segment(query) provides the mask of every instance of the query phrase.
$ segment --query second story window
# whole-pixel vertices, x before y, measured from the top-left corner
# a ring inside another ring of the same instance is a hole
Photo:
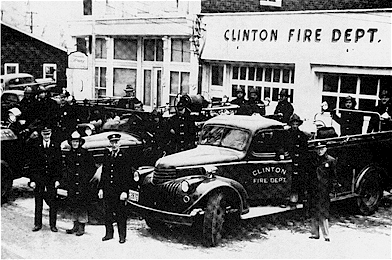
[[[174,39],[172,40],[171,51],[171,61],[178,62],[190,62],[190,41],[187,39]]]
[[[106,39],[104,39],[98,38],[97,40],[96,38],[95,54],[95,58],[100,59],[106,59],[107,57]]]
[[[127,60],[136,61],[137,59],[137,40],[135,39],[114,39],[114,59],[123,60]]]
[[[5,63],[4,65],[5,69],[4,70],[4,74],[8,74],[19,73],[19,64],[17,63]]]
[[[163,61],[163,40],[161,39],[145,39],[144,42],[144,61]]]
[[[282,5],[282,0],[260,0],[260,5],[263,6],[272,6],[281,7]]]
[[[56,82],[57,78],[57,72],[56,74],[57,65],[55,64],[44,64],[43,67],[43,78],[49,78]]]

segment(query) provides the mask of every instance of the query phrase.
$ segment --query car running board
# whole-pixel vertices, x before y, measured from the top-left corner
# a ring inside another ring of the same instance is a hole
[[[253,207],[249,208],[249,212],[243,215],[241,215],[241,219],[247,219],[264,216],[266,215],[270,215],[283,212],[292,210],[299,209],[303,208],[303,204],[296,204],[296,207],[292,207],[288,206],[284,207],[274,206],[267,206]]]

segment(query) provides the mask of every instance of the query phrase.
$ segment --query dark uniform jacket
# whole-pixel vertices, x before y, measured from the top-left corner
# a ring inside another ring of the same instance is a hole
[[[170,128],[174,130],[175,132],[174,136],[172,136],[172,149],[176,152],[187,150],[195,147],[196,135],[196,127],[195,122],[192,118],[190,114],[185,114],[183,115],[179,114],[175,114],[170,118],[169,123]]]
[[[95,162],[93,157],[86,149],[82,148],[75,149],[77,150],[72,150],[65,155],[65,170],[66,184],[68,192],[68,197],[69,201],[72,205],[76,204],[80,205],[84,205],[92,199],[92,187],[90,184],[90,180],[94,175],[96,171]]]
[[[33,122],[38,116],[38,111],[36,111],[37,107],[37,100],[34,98],[28,98],[25,97],[20,101],[19,105],[21,109],[21,115],[20,119],[26,120],[26,126],[27,126]]]
[[[376,107],[374,111],[380,114],[380,116],[383,115],[386,111],[392,118],[392,102],[390,99],[385,105],[380,102]],[[379,124],[380,120],[379,116],[372,115],[369,124],[367,131],[367,133],[371,133],[372,131],[377,132],[380,130]],[[381,120],[381,131],[383,131],[392,130],[392,121],[388,120]]]
[[[43,138],[38,138],[38,140],[32,143],[29,149],[30,159],[30,180],[33,182],[48,184],[53,183],[62,179],[62,170],[63,172],[61,152],[59,144],[52,140],[50,142],[49,148],[44,148],[43,142]]]
[[[57,121],[59,110],[59,106],[56,101],[48,97],[46,97],[36,102],[36,110],[38,114],[38,119],[46,124],[48,124],[53,127],[57,126]]]
[[[133,187],[133,176],[132,161],[129,155],[120,149],[115,157],[111,156],[111,151],[106,150],[104,155],[102,172],[101,179],[98,185],[98,189],[103,189],[103,198],[106,200],[120,200],[120,196],[122,192],[126,192],[128,195],[128,190],[136,187]]]
[[[309,178],[309,201],[310,211],[311,215],[320,218],[320,217],[327,218],[329,217],[330,198],[329,195],[332,189],[332,184],[335,179],[336,181],[336,165],[337,161],[326,153],[322,156],[318,156],[317,154],[312,154],[311,167]]]
[[[265,109],[265,105],[263,101],[259,99],[254,99],[250,98],[248,102],[248,104],[250,108],[252,114],[255,113],[257,113],[263,116],[266,112]]]
[[[340,124],[341,134],[341,136],[350,135],[361,134],[362,132],[363,120],[363,116],[361,113],[349,111],[341,111],[341,117],[338,116],[334,113],[332,113],[332,116],[335,121]]]
[[[134,109],[134,105],[137,103],[141,103],[140,102],[136,97],[125,97],[120,99],[117,105],[117,107],[122,108]]]
[[[281,117],[279,117],[276,119],[284,123],[288,123],[294,111],[294,109],[290,102],[289,102],[286,100],[283,100],[279,101],[275,109],[274,114],[276,115],[280,113],[284,115]]]

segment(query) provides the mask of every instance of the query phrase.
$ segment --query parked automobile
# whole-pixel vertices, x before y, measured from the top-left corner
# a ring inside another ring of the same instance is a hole
[[[284,144],[286,125],[278,121],[259,116],[221,115],[208,120],[203,126],[198,145],[196,148],[167,156],[157,160],[155,167],[141,167],[134,174],[134,179],[139,185],[138,189],[129,191],[128,204],[132,210],[144,218],[149,228],[159,228],[166,223],[194,226],[196,231],[202,234],[203,241],[206,246],[214,246],[218,244],[225,227],[230,227],[240,220],[292,209],[278,207],[283,202],[288,206],[292,181],[292,161]],[[337,159],[338,182],[341,186],[331,194],[332,201],[348,198],[357,198],[357,204],[360,211],[365,214],[370,214],[375,211],[382,196],[382,191],[392,187],[391,175],[392,167],[389,153],[392,148],[392,131],[360,135],[322,139],[330,145],[329,153]],[[311,150],[317,140],[308,143]],[[302,208],[303,204],[298,204],[296,208]]]
[[[12,74],[0,75],[1,83],[1,89],[2,91],[12,89],[23,90],[26,86],[30,86],[31,85],[35,86],[38,84],[37,83],[33,75],[26,73],[16,73]]]

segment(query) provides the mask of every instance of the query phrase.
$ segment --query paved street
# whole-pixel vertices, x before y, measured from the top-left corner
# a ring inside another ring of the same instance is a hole
[[[173,258],[180,259],[203,258],[308,258],[387,259],[391,259],[391,242],[392,210],[390,193],[383,201],[383,205],[376,214],[366,217],[357,215],[349,210],[347,210],[349,203],[334,204],[332,208],[331,229],[331,242],[327,243],[322,240],[317,241],[308,239],[309,221],[303,218],[299,212],[281,214],[273,217],[267,217],[249,220],[241,222],[239,228],[231,232],[225,237],[220,245],[214,248],[204,248],[199,241],[192,236],[192,230],[185,228],[170,228],[157,232],[152,232],[143,221],[133,217],[128,220],[127,235],[127,242],[119,245],[117,232],[113,241],[101,242],[101,238],[104,234],[104,227],[100,225],[87,225],[86,229],[87,233],[81,237],[66,234],[65,229],[72,227],[72,222],[59,213],[58,223],[59,233],[51,233],[48,226],[48,208],[44,210],[44,229],[35,233],[31,232],[34,214],[34,203],[31,191],[26,185],[28,179],[22,178],[14,183],[14,196],[9,202],[2,205],[1,212],[1,259],[20,259],[24,258],[45,259],[72,259],[77,258],[81,259],[94,258],[107,259],[112,258]]]

